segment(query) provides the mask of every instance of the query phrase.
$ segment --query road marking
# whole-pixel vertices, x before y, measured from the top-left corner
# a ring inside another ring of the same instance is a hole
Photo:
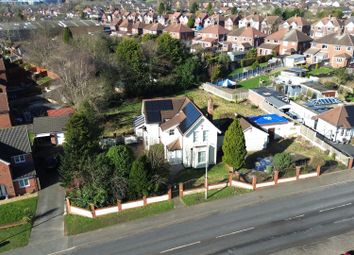
[[[333,223],[336,224],[341,223],[349,221],[354,220],[354,217],[350,217],[352,218],[347,218],[336,221]]]
[[[47,254],[49,255],[53,255],[62,254],[62,253],[70,251],[76,249],[76,246],[72,246],[74,247],[70,247],[70,248],[55,252]]]
[[[251,228],[247,228],[236,231],[229,233],[217,236],[216,239],[228,236],[233,235],[240,233],[249,231],[255,229],[254,227],[249,227]]]
[[[301,214],[296,216],[290,217],[286,220],[292,220],[304,217],[304,214]]]
[[[165,250],[160,252],[160,254],[166,253],[180,249],[195,245],[200,243],[202,242],[198,241],[196,242],[187,244],[179,246],[169,249]]]
[[[338,206],[325,209],[323,209],[319,211],[320,213],[325,212],[336,209],[348,206],[352,204],[353,203],[349,203],[341,205]]]

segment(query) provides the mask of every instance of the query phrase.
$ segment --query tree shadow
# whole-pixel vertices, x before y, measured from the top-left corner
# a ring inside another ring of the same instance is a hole
[[[47,211],[44,213],[36,215],[35,216],[33,220],[35,222],[36,220],[40,220],[40,219],[45,217],[57,211],[58,211],[59,208],[57,207],[58,208],[51,209]],[[57,216],[59,215],[55,215],[55,217]],[[53,218],[48,218],[51,219]],[[45,220],[44,222],[46,222]]]
[[[211,198],[221,192],[227,188],[228,187],[224,187],[224,188],[218,190],[209,196],[208,194],[208,198]]]
[[[10,244],[10,241],[6,240],[5,241],[1,241],[0,244],[0,248],[6,245]]]

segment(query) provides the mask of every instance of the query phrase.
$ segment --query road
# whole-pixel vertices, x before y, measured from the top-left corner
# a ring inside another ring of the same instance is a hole
[[[199,218],[154,228],[149,230],[123,237],[117,232],[117,238],[113,237],[109,240],[97,240],[88,244],[72,247],[62,254],[82,255],[110,255],[117,254],[121,255],[156,254],[199,254],[268,254],[301,244],[309,243],[352,230],[354,229],[354,182],[348,182],[338,185],[332,185],[324,188],[276,199],[237,209],[222,208],[218,211]]]

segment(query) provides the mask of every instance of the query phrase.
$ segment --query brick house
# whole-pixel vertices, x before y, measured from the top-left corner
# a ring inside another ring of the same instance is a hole
[[[219,25],[213,25],[208,27],[207,27],[197,32],[197,36],[193,39],[192,44],[200,44],[203,48],[207,48],[211,47],[219,42],[223,42],[226,41],[227,35],[230,31],[228,30],[223,27]]]
[[[2,58],[0,58],[0,128],[7,128],[12,126],[10,116],[10,110],[8,101],[7,88],[8,84],[5,64]]]
[[[167,27],[164,29],[164,33],[169,33],[171,37],[176,39],[186,41],[190,41],[193,39],[194,35],[194,31],[188,27],[180,23],[178,24],[172,24]]]
[[[333,33],[318,39],[314,40],[311,45],[311,53],[309,49],[306,53],[307,59],[307,63],[310,64],[321,62],[316,60],[316,56],[320,54],[325,55],[327,60],[328,59],[331,66],[335,68],[346,67],[353,60],[354,44],[354,36],[348,33],[336,34],[338,33]],[[311,54],[313,50],[314,54]]]
[[[231,15],[227,17],[225,21],[225,28],[231,31],[232,30],[238,27],[238,24],[241,18],[241,16],[239,15]]]
[[[243,27],[238,29],[237,29],[230,32],[227,36],[227,42],[232,44],[232,48],[239,51],[244,51],[239,49],[239,45],[242,45],[241,49],[243,48],[243,44],[247,43],[248,44],[249,44],[251,48],[253,47],[257,47],[262,44],[266,36],[267,35],[252,27]]]
[[[261,28],[261,22],[262,22],[264,18],[257,14],[252,14],[254,15],[249,15],[239,20],[239,28],[246,27],[252,27],[258,30],[262,29]]]
[[[281,24],[282,20],[279,16],[266,16],[264,20],[261,22],[261,26],[260,31],[265,34],[269,35],[277,31],[280,24]]]
[[[31,147],[26,126],[18,126],[4,129],[0,129],[0,198],[10,198],[28,193],[36,192],[39,188],[31,152]]]
[[[279,29],[283,29],[284,28],[289,30],[294,29],[301,31],[309,36],[311,28],[311,24],[305,19],[303,17],[295,16],[288,19],[279,26]]]
[[[270,35],[265,38],[265,42],[257,48],[257,53],[259,56],[264,55],[274,54],[274,53],[282,55],[290,55],[296,53],[301,54],[310,47],[312,38],[300,31],[295,29],[290,30],[286,29],[282,29]]]
[[[329,34],[334,33],[338,33],[342,32],[343,28],[343,22],[337,18],[336,17],[328,16],[330,17],[325,17],[318,21],[312,24],[311,29],[311,36],[315,39],[320,38]]]

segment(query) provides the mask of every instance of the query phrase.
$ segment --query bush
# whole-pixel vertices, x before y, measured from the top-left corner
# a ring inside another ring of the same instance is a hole
[[[291,157],[289,153],[283,152],[282,153],[278,153],[274,155],[273,160],[273,164],[274,170],[279,170],[277,171],[283,172],[288,168],[291,166]]]
[[[321,158],[323,157],[318,156],[314,156],[311,160],[310,162],[310,166],[315,169],[316,169],[318,165],[323,166],[324,166],[326,162],[325,159]]]
[[[250,66],[255,62],[256,62],[257,59],[255,58],[246,59],[248,58],[244,59],[242,59],[241,62],[241,67],[245,67]]]
[[[260,63],[264,63],[269,61],[273,56],[274,55],[266,55],[264,56],[259,56],[257,57],[257,61]]]

